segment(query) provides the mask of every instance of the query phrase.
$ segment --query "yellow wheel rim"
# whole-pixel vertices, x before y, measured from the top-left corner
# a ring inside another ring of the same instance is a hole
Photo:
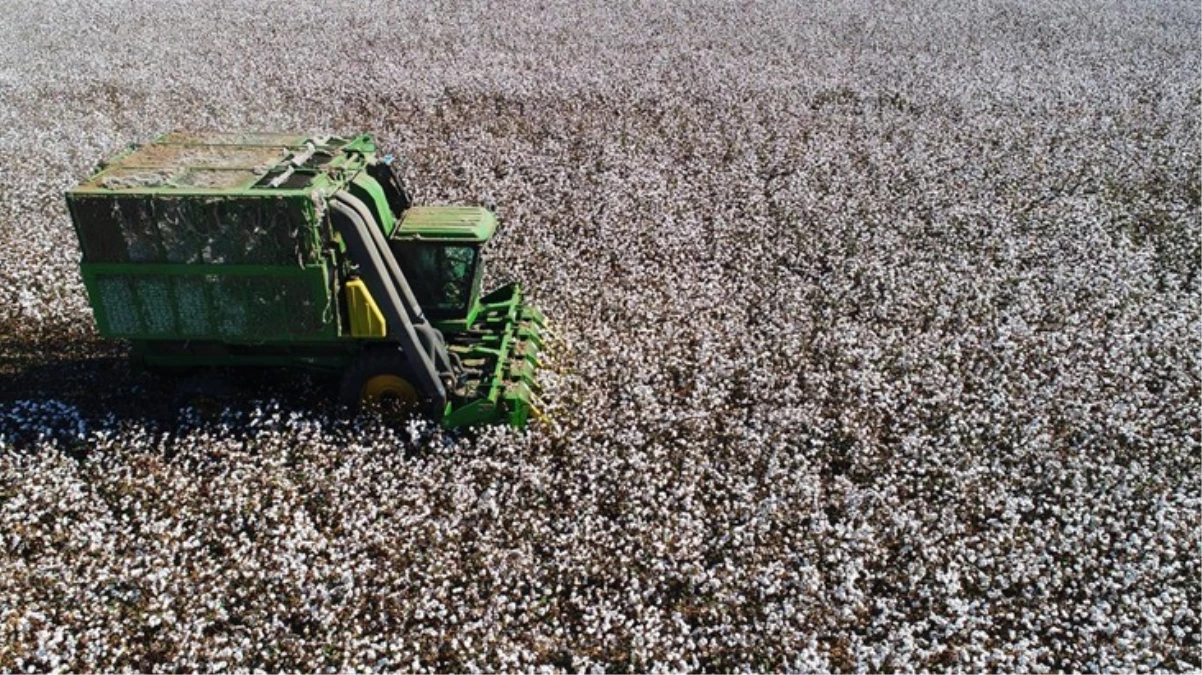
[[[420,399],[417,391],[413,385],[403,378],[390,374],[382,374],[371,377],[365,384],[361,393],[361,399],[363,403],[374,404],[381,404],[392,403],[404,406],[416,405]]]

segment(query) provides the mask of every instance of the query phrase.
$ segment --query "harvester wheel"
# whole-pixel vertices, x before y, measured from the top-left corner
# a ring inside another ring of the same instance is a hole
[[[217,419],[225,408],[236,396],[237,389],[233,382],[228,378],[216,373],[204,373],[184,378],[178,385],[175,392],[175,410],[192,409],[203,419],[210,421]]]
[[[354,414],[363,409],[374,409],[390,417],[405,417],[419,410],[422,398],[413,383],[413,376],[407,360],[401,353],[391,350],[370,350],[364,352],[348,369],[342,379],[340,401]]]

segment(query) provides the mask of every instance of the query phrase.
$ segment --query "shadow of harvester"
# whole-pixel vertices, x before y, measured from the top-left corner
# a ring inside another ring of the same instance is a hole
[[[29,336],[0,334],[0,412],[18,405],[55,403],[70,407],[81,416],[93,419],[107,418],[156,424],[169,424],[177,420],[182,406],[180,391],[187,388],[191,378],[185,374],[167,375],[132,368],[128,343],[100,339],[94,336]],[[315,411],[330,410],[334,402],[330,384],[302,373],[276,368],[222,373],[236,386],[232,397],[224,404],[233,407],[248,405],[255,400],[272,399],[285,407]]]

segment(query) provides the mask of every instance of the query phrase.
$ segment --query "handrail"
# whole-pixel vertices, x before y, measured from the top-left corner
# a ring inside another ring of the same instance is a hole
[[[366,220],[353,205],[347,203],[349,195],[340,192],[330,203],[330,208],[346,218],[343,223],[337,218],[333,219],[346,245],[352,260],[359,265],[362,277],[385,317],[389,335],[397,340],[410,361],[419,387],[425,396],[433,413],[441,414],[447,403],[447,393],[431,354],[426,349],[398,293],[398,285],[392,282],[388,261],[395,267],[395,262],[386,246],[381,251],[371,233],[378,231],[369,212]]]

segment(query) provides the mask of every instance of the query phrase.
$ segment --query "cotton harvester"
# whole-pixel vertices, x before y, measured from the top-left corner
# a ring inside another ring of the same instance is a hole
[[[279,134],[174,133],[119,153],[66,195],[83,254],[81,271],[101,336],[129,340],[135,365],[163,371],[256,367],[300,368],[341,375],[340,399],[348,408],[390,402],[417,409],[452,428],[500,420],[521,428],[537,411],[535,378],[543,319],[513,283],[483,295],[481,250],[497,229],[495,214],[483,207],[413,205],[391,157],[382,155],[371,135],[348,138]]]

